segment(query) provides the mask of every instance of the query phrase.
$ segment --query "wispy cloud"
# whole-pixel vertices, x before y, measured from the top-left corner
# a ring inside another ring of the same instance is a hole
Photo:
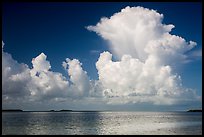
[[[190,53],[190,56],[197,58],[203,57],[202,56],[202,49],[198,49],[200,50],[195,50]]]
[[[98,54],[102,51],[98,50],[91,50],[90,53],[93,54]]]
[[[186,57],[185,60],[182,61],[183,64],[186,64],[192,62],[196,60],[202,59],[202,49],[198,49],[196,50],[192,50],[186,53]]]

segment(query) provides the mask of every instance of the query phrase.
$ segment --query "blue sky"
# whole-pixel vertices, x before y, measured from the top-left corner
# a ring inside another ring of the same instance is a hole
[[[47,55],[47,60],[49,60],[51,64],[51,71],[59,72],[66,76],[67,76],[67,72],[62,68],[62,62],[67,58],[73,59],[74,58],[78,59],[82,64],[83,69],[87,72],[90,79],[97,80],[98,76],[96,66],[95,64],[97,61],[101,52],[105,51],[109,51],[108,43],[95,33],[89,31],[84,27],[91,25],[96,25],[102,17],[109,17],[127,6],[141,6],[146,8],[153,9],[164,15],[163,24],[174,24],[175,28],[170,33],[183,37],[187,41],[194,41],[198,44],[193,50],[202,50],[202,7],[201,3],[183,3],[155,2],[151,3],[147,2],[110,2],[106,3],[102,2],[90,3],[86,2],[76,3],[51,3],[34,3],[30,2],[28,3],[3,3],[2,12],[2,40],[5,42],[4,51],[12,55],[12,57],[20,63],[28,64],[30,68],[32,67],[31,60],[43,52]],[[189,63],[183,65],[176,69],[176,71],[182,78],[183,86],[197,90],[197,94],[201,96],[202,94],[202,61],[201,57]]]

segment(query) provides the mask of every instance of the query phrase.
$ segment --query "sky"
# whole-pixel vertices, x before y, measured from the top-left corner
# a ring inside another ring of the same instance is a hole
[[[197,3],[141,2],[99,2],[93,3],[89,2],[43,3],[30,3],[3,3],[2,10],[2,104],[3,108],[16,108],[30,110],[66,109],[87,110],[116,110],[151,111],[180,110],[185,110],[191,108],[202,108],[202,94],[202,12],[201,3]]]

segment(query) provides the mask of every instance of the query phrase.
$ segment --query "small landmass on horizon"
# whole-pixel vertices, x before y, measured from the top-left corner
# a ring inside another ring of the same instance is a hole
[[[202,109],[191,109],[186,112],[202,112]]]
[[[2,112],[22,112],[24,110],[18,109],[6,109],[2,110]]]

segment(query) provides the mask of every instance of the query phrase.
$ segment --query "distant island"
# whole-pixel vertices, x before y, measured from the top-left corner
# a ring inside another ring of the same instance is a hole
[[[60,112],[68,112],[73,110],[60,110]]]
[[[2,109],[2,112],[70,112],[73,110],[63,110],[65,109],[59,110],[54,110],[40,111],[29,111],[18,109]]]
[[[52,110],[54,109],[48,110],[40,110],[42,111],[34,110],[28,110],[14,109],[2,109],[2,112],[100,112],[102,111],[92,110],[69,110],[65,109],[59,110]]]
[[[202,112],[202,110],[200,109],[192,109],[190,110],[186,111],[188,112]]]
[[[4,109],[6,110],[2,110],[2,112],[23,112],[23,110],[19,109]]]
[[[61,110],[57,111],[59,110],[51,110],[48,112],[69,112],[73,110],[63,110],[65,109]]]

